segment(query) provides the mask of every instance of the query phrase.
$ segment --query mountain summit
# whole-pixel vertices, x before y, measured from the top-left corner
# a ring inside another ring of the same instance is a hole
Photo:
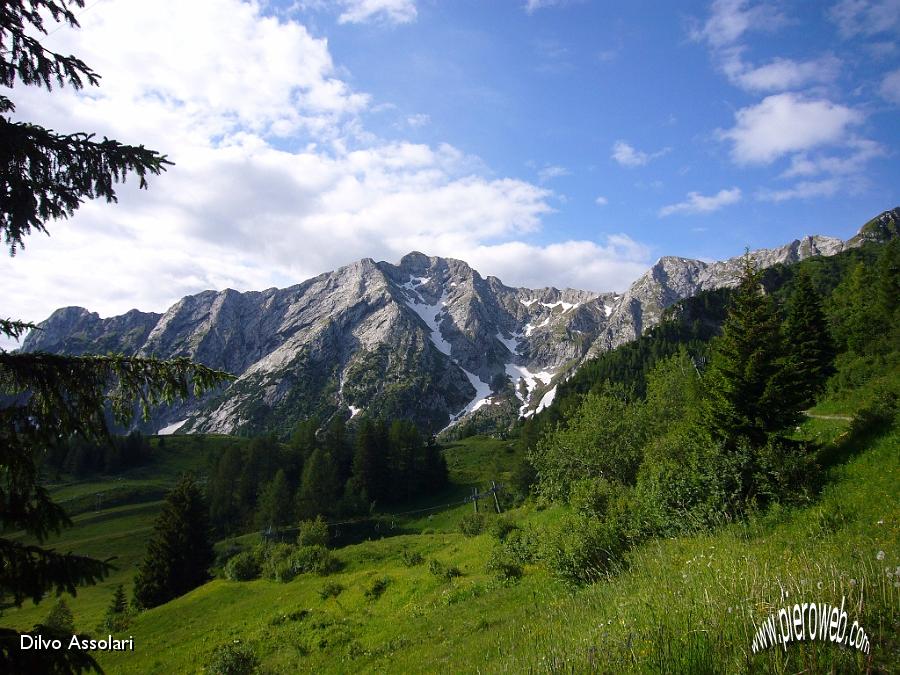
[[[74,353],[118,352],[166,358],[184,356],[239,376],[230,386],[212,395],[156,411],[147,431],[232,433],[287,430],[299,419],[316,416],[323,421],[336,414],[351,418],[364,411],[367,415],[409,419],[435,433],[465,418],[483,418],[505,425],[519,416],[528,416],[552,402],[557,382],[571,373],[584,359],[627,342],[658,323],[665,308],[700,291],[734,285],[740,273],[740,257],[714,263],[664,256],[622,295],[575,290],[510,288],[494,277],[484,278],[463,261],[411,252],[395,264],[364,259],[288,288],[242,293],[233,290],[207,291],[183,298],[161,315],[136,311],[106,319],[77,306],[57,310],[24,340],[23,350]],[[810,256],[834,254],[869,240],[896,236],[900,210],[894,208],[869,222],[849,241],[813,235],[775,249],[754,251],[759,266],[796,262]]]

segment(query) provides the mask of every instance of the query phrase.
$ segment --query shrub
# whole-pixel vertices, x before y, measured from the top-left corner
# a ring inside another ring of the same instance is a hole
[[[461,533],[468,537],[472,537],[481,534],[484,530],[486,522],[486,519],[484,515],[479,513],[474,513],[463,516],[459,523],[459,529]]]
[[[499,517],[491,520],[488,526],[488,532],[495,538],[500,541],[504,541],[510,533],[518,529],[518,526],[507,518]]]
[[[310,613],[308,609],[298,609],[286,614],[277,614],[268,622],[273,626],[278,626],[288,622],[293,622],[305,619]]]
[[[521,565],[531,563],[537,559],[538,553],[538,536],[532,527],[525,529],[517,528],[509,533],[506,538],[502,543],[502,548],[509,559]]]
[[[261,572],[259,561],[254,553],[250,551],[244,551],[230,558],[225,566],[225,577],[230,580],[235,581],[247,581],[258,578]]]
[[[318,546],[327,547],[329,543],[329,534],[327,525],[321,516],[317,516],[316,520],[305,520],[300,522],[297,542],[301,546]]]
[[[326,600],[329,598],[338,596],[344,591],[344,586],[335,582],[328,582],[320,589],[319,593],[321,600]]]
[[[401,554],[402,561],[406,567],[412,567],[420,565],[424,562],[424,557],[419,551],[414,551],[404,550]]]
[[[296,549],[293,545],[282,543],[277,543],[266,546],[262,551],[263,560],[261,565],[262,569],[262,574],[265,578],[280,581],[289,581],[293,576],[288,561]]]
[[[551,573],[565,582],[574,585],[592,582],[612,571],[615,565],[621,561],[621,556],[626,547],[626,539],[621,522],[614,518],[600,519],[577,514],[566,517],[557,527],[548,530],[542,549],[542,557]]]
[[[372,584],[363,592],[366,598],[373,601],[381,597],[387,588],[391,581],[389,577],[385,576],[372,581]]]
[[[301,546],[294,551],[289,560],[294,573],[315,573],[323,577],[339,570],[341,566],[339,559],[322,545],[312,545],[310,546]]]
[[[462,576],[461,572],[457,566],[448,566],[435,559],[431,559],[429,562],[429,572],[435,576],[449,581],[454,578]]]
[[[505,581],[514,581],[520,579],[523,574],[523,568],[506,549],[502,544],[497,544],[494,548],[486,566],[487,570],[492,573],[497,577]]]
[[[241,644],[238,639],[232,643],[227,643],[214,648],[206,667],[206,671],[215,675],[247,675],[257,672],[259,664],[259,660],[250,648]]]

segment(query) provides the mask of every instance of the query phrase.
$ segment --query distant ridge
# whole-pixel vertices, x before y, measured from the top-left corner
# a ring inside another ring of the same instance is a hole
[[[22,350],[77,354],[116,352],[167,357],[184,356],[240,376],[226,389],[201,399],[157,410],[144,431],[237,433],[286,432],[297,420],[315,415],[324,421],[336,414],[350,419],[358,414],[409,419],[434,433],[465,418],[493,428],[502,427],[551,403],[557,383],[587,358],[631,340],[658,323],[665,308],[705,290],[734,285],[740,272],[740,256],[714,263],[664,256],[622,294],[575,290],[510,288],[495,277],[484,278],[463,261],[411,252],[396,265],[367,258],[288,288],[240,293],[234,290],[206,291],[183,298],[162,314],[135,311],[105,319],[78,306],[58,309],[25,339]],[[779,247],[752,252],[760,267],[834,254],[870,241],[881,241],[898,236],[900,209],[894,208],[870,220],[848,241],[818,235],[801,238]]]

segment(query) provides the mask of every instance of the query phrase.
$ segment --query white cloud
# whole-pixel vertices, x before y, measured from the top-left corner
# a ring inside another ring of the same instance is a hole
[[[828,83],[834,81],[839,74],[842,63],[840,59],[830,55],[805,61],[782,58],[776,58],[762,66],[752,67],[742,61],[736,55],[723,68],[733,83],[749,91],[772,92],[798,88],[817,83]]]
[[[900,68],[887,74],[884,78],[880,87],[880,93],[885,99],[900,106]]]
[[[527,13],[531,14],[538,10],[555,7],[561,7],[578,2],[583,2],[583,0],[526,0],[524,8]]]
[[[846,139],[849,127],[860,124],[863,120],[862,113],[854,109],[822,99],[808,100],[794,93],[785,93],[767,97],[759,104],[742,108],[735,113],[735,126],[729,130],[719,131],[719,137],[732,142],[731,156],[738,164],[767,164],[788,153],[806,151],[823,145],[838,144]]]
[[[665,206],[659,210],[659,216],[664,217],[678,213],[691,214],[714,212],[726,206],[739,202],[742,197],[742,192],[738,187],[720,190],[717,194],[710,196],[704,196],[697,192],[689,192],[685,201]]]
[[[644,269],[638,244],[577,242],[534,246],[522,240],[539,229],[553,193],[539,185],[508,177],[497,177],[478,160],[449,145],[383,141],[366,132],[359,115],[371,106],[370,97],[346,85],[324,39],[315,38],[299,23],[261,15],[259,5],[235,0],[160,0],[151,4],[134,0],[118,0],[81,16],[82,31],[59,30],[46,40],[55,50],[80,56],[103,76],[102,87],[79,93],[63,88],[48,92],[19,86],[12,94],[20,117],[65,132],[85,130],[168,152],[176,165],[140,192],[132,179],[120,189],[118,205],[87,201],[70,221],[48,223],[51,237],[31,237],[16,258],[0,257],[0,270],[7,288],[18,289],[4,297],[2,315],[40,321],[61,305],[83,305],[106,316],[135,308],[160,312],[185,294],[226,287],[247,290],[289,285],[363,257],[394,260],[413,249],[470,260],[482,272],[543,285],[594,280],[591,287],[623,287]],[[578,252],[577,261],[561,262],[564,249]],[[499,255],[514,250],[528,251],[534,258]]]
[[[604,206],[608,205],[608,199],[604,196],[599,196],[595,199],[595,203],[599,206]]]
[[[427,114],[420,113],[407,116],[406,121],[408,126],[415,128],[419,128],[430,124],[431,120],[430,116]]]
[[[849,175],[861,172],[870,160],[887,155],[883,145],[869,139],[853,138],[846,142],[847,153],[841,156],[820,154],[811,156],[806,153],[794,155],[791,159],[791,166],[781,175],[785,178],[811,176],[824,173],[835,175]]]
[[[831,54],[806,60],[777,57],[762,65],[754,65],[746,61],[744,57],[747,47],[741,40],[751,31],[776,31],[788,23],[788,19],[778,8],[768,4],[752,4],[744,0],[718,0],[712,4],[710,16],[702,26],[694,28],[690,35],[694,40],[707,43],[719,68],[734,85],[751,92],[777,92],[819,83],[830,83],[837,78],[842,62]]]
[[[842,0],[829,9],[829,16],[836,25],[841,36],[846,39],[858,36],[871,36],[900,29],[900,0]]]
[[[416,0],[339,0],[343,10],[338,19],[339,23],[362,23],[374,20],[381,20],[395,24],[401,24],[413,22],[417,17]]]
[[[538,177],[540,182],[543,183],[553,179],[570,175],[570,171],[564,167],[556,165],[550,165],[543,168],[538,171]]]
[[[631,168],[646,165],[647,163],[668,153],[671,149],[667,147],[654,153],[649,153],[638,150],[623,140],[618,140],[613,144],[611,158],[623,166]]]
[[[789,188],[778,190],[763,190],[757,196],[758,200],[778,203],[793,199],[807,199],[828,197],[832,196],[843,187],[841,181],[836,178],[829,178],[816,181],[802,181]]]
[[[498,275],[507,285],[533,287],[548,286],[547,280],[552,279],[552,285],[599,291],[623,291],[649,267],[650,250],[622,233],[607,237],[604,244],[584,240],[559,242],[545,246],[537,246],[519,242],[479,247],[468,252],[466,260],[481,272]]]
[[[706,42],[714,48],[722,48],[737,43],[748,31],[773,31],[784,25],[786,20],[783,14],[776,8],[767,4],[757,4],[753,5],[745,0],[717,0],[712,3],[710,16],[704,24],[693,29],[690,36],[696,40]]]

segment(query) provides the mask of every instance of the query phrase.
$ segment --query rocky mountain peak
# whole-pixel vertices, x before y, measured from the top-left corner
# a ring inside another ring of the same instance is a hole
[[[324,421],[337,414],[351,418],[362,412],[373,416],[411,418],[424,428],[436,432],[461,420],[488,420],[495,428],[550,404],[558,382],[589,357],[633,339],[659,322],[666,307],[702,291],[736,284],[742,270],[742,255],[717,263],[672,256],[662,257],[623,294],[548,287],[536,289],[507,287],[496,277],[483,278],[464,261],[413,252],[403,256],[397,265],[366,258],[287,288],[247,292],[210,290],[182,298],[162,315],[135,311],[105,320],[81,307],[60,308],[27,337],[22,349],[77,353],[114,351],[163,357],[185,356],[239,376],[229,388],[209,397],[158,410],[148,431],[178,427],[183,431],[222,432],[276,430],[286,432],[297,419],[315,415]],[[869,240],[895,236],[900,212],[893,208],[872,220],[849,242],[822,236],[805,237],[776,248],[751,252],[759,267],[795,262],[814,255],[831,255]]]

